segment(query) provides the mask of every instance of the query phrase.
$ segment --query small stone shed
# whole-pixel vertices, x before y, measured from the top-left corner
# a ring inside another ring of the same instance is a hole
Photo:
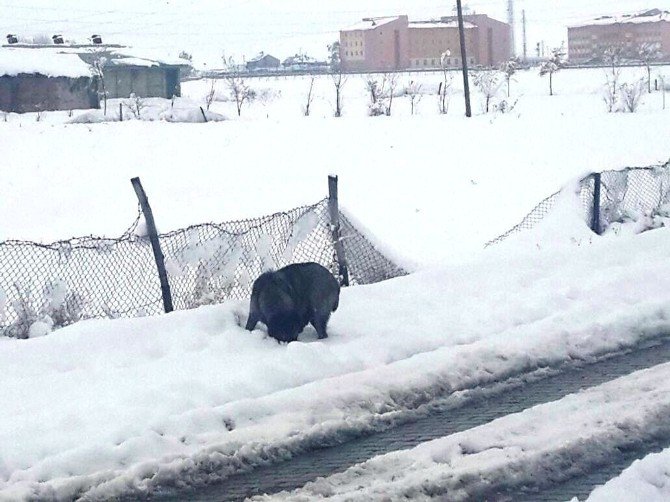
[[[176,58],[172,59],[148,57],[137,53],[130,48],[122,47],[94,47],[77,51],[79,57],[88,64],[93,65],[97,62],[101,63],[102,73],[104,77],[104,86],[108,98],[126,98],[133,94],[142,97],[153,97],[170,98],[181,95],[180,80],[182,71],[190,68],[188,61]]]
[[[0,47],[0,111],[17,113],[62,110],[99,108],[99,101],[97,91],[97,83],[88,65],[74,54],[63,54],[50,51],[36,51],[31,49]]]

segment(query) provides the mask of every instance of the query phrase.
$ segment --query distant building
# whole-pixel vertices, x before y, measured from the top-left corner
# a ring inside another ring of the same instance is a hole
[[[576,25],[568,27],[568,57],[571,63],[578,63],[598,62],[602,57],[602,53],[607,47],[618,46],[628,50],[632,53],[636,53],[642,44],[657,44],[663,60],[670,60],[670,12],[657,9],[651,9],[642,12],[617,16],[604,16]]]
[[[280,60],[272,55],[261,53],[260,54],[246,63],[246,69],[250,71],[257,70],[273,70],[279,68],[280,64]]]
[[[343,71],[381,71],[440,68],[443,53],[445,55],[444,64],[449,67],[462,67],[458,25],[456,17],[448,16],[437,20],[423,21],[409,21],[406,15],[388,17],[366,18],[355,25],[340,31],[340,57]],[[485,15],[465,15],[464,20],[466,51],[469,65],[496,66],[509,58],[512,54],[512,41],[511,28],[508,24],[492,19]]]
[[[326,61],[319,61],[304,54],[295,54],[297,55],[286,58],[281,64],[284,69],[290,71],[324,71],[330,67]]]
[[[17,113],[95,108],[99,107],[96,81],[89,66],[74,54],[48,53],[22,48],[0,48],[0,110]]]

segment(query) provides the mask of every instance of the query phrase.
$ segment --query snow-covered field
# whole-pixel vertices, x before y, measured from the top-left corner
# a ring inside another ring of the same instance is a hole
[[[68,124],[67,113],[11,116],[0,122],[0,238],[48,241],[84,234],[120,235],[136,215],[136,201],[128,178],[141,176],[161,231],[197,223],[255,216],[316,201],[326,194],[326,174],[339,173],[341,203],[394,255],[418,272],[386,283],[346,289],[330,324],[328,340],[318,341],[311,329],[302,335],[302,343],[279,345],[259,330],[249,333],[238,326],[246,320],[246,302],[234,302],[151,318],[88,321],[27,341],[0,339],[0,366],[3,370],[0,415],[0,499],[110,497],[126,492],[149,491],[178,478],[185,482],[202,482],[208,465],[231,473],[241,461],[255,464],[403,413],[416,396],[474,387],[542,367],[616,351],[670,330],[670,228],[634,235],[595,237],[577,216],[575,195],[567,189],[555,213],[535,230],[483,251],[483,243],[517,223],[538,201],[585,172],[665,162],[670,156],[670,109],[663,111],[661,92],[645,96],[637,114],[607,114],[601,96],[604,70],[569,70],[555,76],[556,96],[548,97],[548,83],[533,72],[520,73],[511,91],[518,103],[511,113],[481,114],[465,120],[459,94],[453,95],[449,115],[438,115],[436,95],[425,95],[413,117],[406,98],[398,98],[391,117],[367,117],[363,80],[352,76],[345,89],[344,117],[332,118],[331,81],[318,78],[312,116],[301,116],[309,79],[253,79],[251,86],[270,89],[237,118],[232,102],[215,102],[210,109],[231,119],[208,124],[127,121],[122,123]],[[640,378],[608,393],[625,398],[639,383],[641,395],[660,393],[669,369],[660,366],[646,387]],[[183,105],[201,106],[209,82],[185,82]],[[654,424],[664,402],[657,400],[657,408],[635,408],[630,423]],[[470,462],[448,449],[455,439],[445,438],[435,464]],[[487,425],[492,438],[503,434],[515,419]],[[612,414],[613,406],[594,406],[593,424]],[[436,88],[440,74],[409,76]],[[598,397],[596,392],[568,399],[571,407]],[[595,425],[584,430],[595,441],[604,430]],[[635,79],[640,69],[626,69],[624,78]],[[568,446],[578,455],[590,442]],[[562,404],[545,413],[562,413]],[[505,467],[491,456],[497,470]]]

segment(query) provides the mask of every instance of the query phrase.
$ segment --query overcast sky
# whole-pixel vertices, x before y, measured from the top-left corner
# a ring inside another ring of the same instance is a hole
[[[220,55],[225,52],[239,60],[252,57],[262,50],[282,59],[302,50],[315,57],[325,58],[327,44],[338,38],[338,30],[354,23],[366,16],[407,14],[414,20],[431,18],[451,14],[455,1],[415,0],[125,0],[91,2],[87,0],[0,0],[0,28],[3,38],[8,32],[23,36],[62,34],[67,38],[83,41],[93,33],[102,35],[105,42],[128,44],[156,51],[176,52],[183,49],[192,53],[198,63],[206,62],[210,67],[220,65]],[[515,0],[517,52],[521,52],[521,11],[526,10],[529,55],[538,41],[545,41],[547,46],[557,46],[567,39],[566,26],[597,15],[627,12],[656,7],[670,10],[670,0]],[[472,10],[505,21],[507,17],[507,0],[463,0]]]

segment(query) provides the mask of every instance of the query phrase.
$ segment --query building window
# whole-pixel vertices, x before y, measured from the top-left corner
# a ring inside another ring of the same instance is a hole
[[[423,61],[423,65],[426,66],[427,66],[427,61],[425,58]]]

